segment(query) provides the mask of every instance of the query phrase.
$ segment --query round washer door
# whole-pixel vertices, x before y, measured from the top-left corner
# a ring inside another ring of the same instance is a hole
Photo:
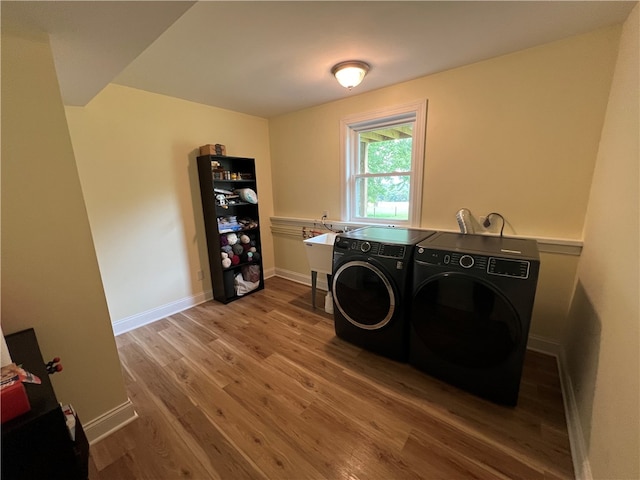
[[[415,290],[413,301],[411,319],[411,324],[421,343],[438,357],[454,365],[477,369],[491,368],[506,361],[522,340],[522,328],[518,314],[506,297],[489,283],[479,278],[454,272],[447,272],[430,277]]]
[[[390,282],[380,269],[368,262],[353,260],[345,263],[337,269],[333,276],[333,296],[336,306],[345,319],[357,327],[368,330],[375,330],[383,327],[392,319],[397,301],[395,292]]]

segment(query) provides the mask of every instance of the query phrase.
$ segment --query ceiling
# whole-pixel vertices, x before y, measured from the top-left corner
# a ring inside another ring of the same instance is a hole
[[[637,2],[595,1],[556,2],[480,1],[329,1],[325,2],[293,1],[276,2],[266,1],[157,1],[6,1],[2,2],[2,29],[32,35],[49,34],[63,100],[66,105],[85,105],[110,82],[266,118],[313,106],[560,39],[624,21]],[[360,59],[371,65],[371,70],[361,85],[349,91],[340,86],[330,74],[331,67],[339,61]]]

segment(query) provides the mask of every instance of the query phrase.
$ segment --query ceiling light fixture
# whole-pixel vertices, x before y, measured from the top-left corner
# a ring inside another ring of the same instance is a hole
[[[367,63],[360,61],[346,61],[338,64],[332,68],[331,72],[342,86],[350,90],[354,87],[360,84],[371,67]]]

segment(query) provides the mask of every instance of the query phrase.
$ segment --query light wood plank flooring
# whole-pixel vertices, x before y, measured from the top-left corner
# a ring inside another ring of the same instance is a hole
[[[527,353],[518,407],[498,406],[426,376],[410,366],[382,358],[335,338],[331,316],[311,307],[310,288],[279,278],[270,278],[264,290],[227,305],[212,301],[117,337],[117,343],[128,393],[140,418],[91,447],[90,479],[380,479],[566,479],[574,476],[555,358],[532,352]],[[320,294],[317,304],[324,305]]]

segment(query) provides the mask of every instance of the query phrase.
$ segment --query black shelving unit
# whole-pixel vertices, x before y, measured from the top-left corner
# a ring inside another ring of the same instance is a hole
[[[45,479],[60,480],[83,480],[88,478],[89,443],[79,420],[76,416],[75,439],[72,440],[65,421],[65,416],[55,395],[33,328],[5,336],[8,349],[14,362],[40,378],[42,384],[24,384],[31,408],[28,412],[2,424],[1,454],[2,454],[1,476],[3,480]]]
[[[223,303],[228,303],[258,291],[264,288],[264,273],[262,265],[262,254],[258,205],[252,195],[241,195],[240,190],[249,189],[258,196],[255,160],[251,158],[211,155],[197,156],[198,172],[210,268],[214,299]],[[229,255],[230,266],[223,264],[223,252]],[[256,286],[248,292],[247,285]],[[236,242],[229,246],[235,234]]]

